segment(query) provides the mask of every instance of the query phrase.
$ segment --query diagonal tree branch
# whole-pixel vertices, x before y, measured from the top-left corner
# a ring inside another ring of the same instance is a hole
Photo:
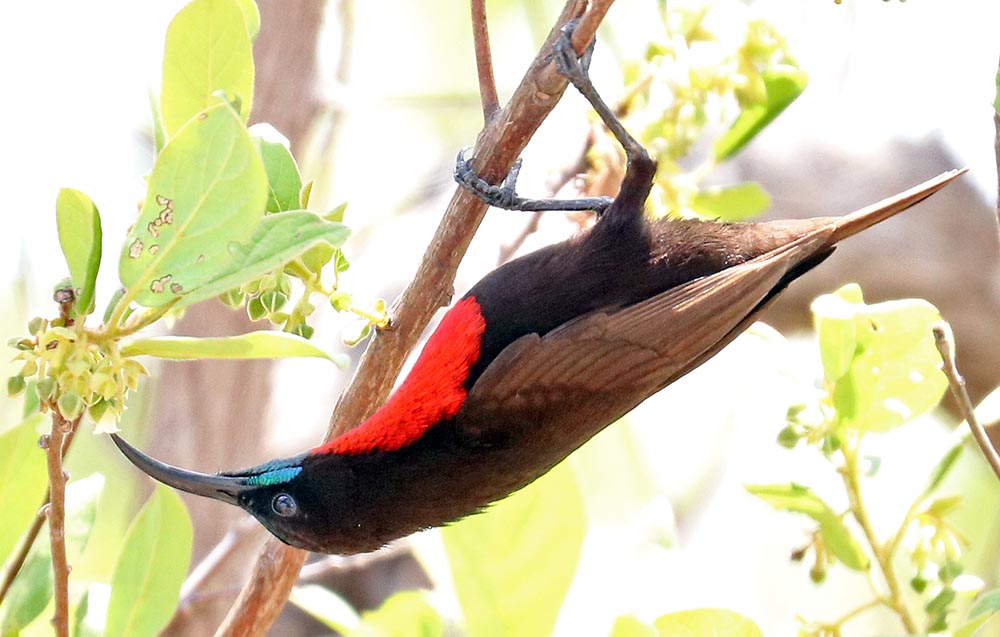
[[[485,214],[486,205],[474,195],[460,188],[455,193],[411,283],[393,305],[391,326],[374,337],[363,355],[350,385],[341,396],[333,413],[325,440],[329,440],[363,421],[386,399],[408,355],[436,310],[447,304],[452,295],[455,272]],[[535,131],[559,100],[568,82],[556,71],[551,52],[560,27],[573,18],[581,18],[572,38],[578,53],[585,49],[614,0],[568,0],[558,20],[510,101],[484,128],[477,142],[473,167],[489,183],[497,183],[505,176]],[[253,572],[227,617],[216,633],[217,637],[263,635],[279,613],[306,557],[306,552],[286,546],[276,539],[269,539],[259,556]]]

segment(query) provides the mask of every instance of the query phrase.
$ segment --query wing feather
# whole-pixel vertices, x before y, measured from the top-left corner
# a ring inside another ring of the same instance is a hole
[[[521,433],[512,429],[542,430],[552,425],[551,421],[572,413],[575,421],[564,425],[578,430],[583,441],[656,391],[701,364],[746,328],[792,269],[824,248],[831,232],[827,227],[750,261],[676,287],[637,304],[612,313],[595,313],[562,326],[543,336],[528,334],[508,346],[487,368],[471,390],[455,423],[464,437],[488,441],[502,440]]]

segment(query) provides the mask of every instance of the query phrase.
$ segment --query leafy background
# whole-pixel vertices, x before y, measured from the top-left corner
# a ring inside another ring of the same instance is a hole
[[[773,446],[774,427],[782,422],[789,394],[802,389],[792,378],[813,378],[818,367],[761,329],[697,375],[629,417],[634,427],[612,429],[602,435],[626,460],[583,454],[574,462],[599,465],[611,484],[584,484],[596,520],[580,568],[602,573],[589,588],[573,590],[557,630],[576,635],[593,620],[594,599],[640,611],[662,609],[665,597],[678,607],[722,605],[755,617],[768,634],[789,633],[795,626],[786,609],[821,613],[825,597],[801,585],[803,568],[787,563],[787,548],[801,541],[801,530],[741,491],[743,482],[779,482],[794,471],[819,489],[834,487],[810,465]],[[0,165],[5,217],[0,238],[0,275],[9,303],[0,319],[6,333],[20,332],[25,319],[49,309],[49,285],[63,275],[51,211],[55,193],[63,184],[81,189],[101,203],[105,237],[124,237],[144,188],[139,178],[152,158],[147,96],[136,86],[158,75],[165,26],[181,2],[146,5],[118,1],[91,5],[65,1],[38,5],[23,2],[0,10],[0,72],[11,93],[0,101],[0,121],[8,122]],[[1000,22],[1000,6],[969,1],[948,3],[759,3],[762,11],[785,33],[812,83],[799,103],[760,137],[759,143],[794,162],[804,139],[863,158],[841,184],[865,180],[870,160],[888,140],[939,136],[948,150],[969,165],[979,190],[992,193],[991,81],[998,53],[994,25]],[[354,79],[347,94],[325,85],[328,94],[353,106],[336,153],[312,164],[322,183],[319,209],[348,199],[356,238],[352,286],[390,299],[408,277],[451,188],[448,177],[455,149],[471,143],[480,127],[471,57],[454,51],[470,51],[466,14],[449,3],[358,3]],[[261,444],[261,459],[302,448],[318,438],[338,387],[327,366],[299,361],[284,364],[277,378],[276,423],[286,424]],[[897,493],[911,483],[914,469],[931,465],[946,443],[943,432],[926,425],[874,444],[886,459],[872,497],[881,519],[900,515]],[[82,433],[69,466],[76,477],[100,470],[116,489],[104,489],[92,538],[120,538],[140,503],[121,489],[135,478],[104,441]],[[510,90],[530,56],[557,3],[497,2],[492,27],[500,88]],[[546,167],[565,161],[565,140],[580,140],[586,105],[569,95],[525,155],[524,192],[541,191]],[[617,57],[636,57],[648,2],[620,0],[594,66],[598,86],[617,86]],[[495,212],[474,245],[457,287],[463,289],[494,264],[497,242],[513,236],[524,221]],[[116,542],[89,542],[81,560],[74,561],[74,576],[110,579]],[[572,229],[564,219],[546,219],[532,246],[546,242]],[[859,588],[846,572],[833,572],[830,583],[849,596]],[[972,505],[962,512],[969,528],[991,531]],[[781,202],[793,208],[827,209],[821,199]],[[727,388],[728,400],[705,402],[704,392]],[[105,277],[114,274],[115,250],[106,247]],[[326,41],[325,70],[333,65],[337,42]],[[972,466],[960,471],[975,484],[985,482]],[[674,516],[684,520],[680,539],[673,536]],[[768,594],[775,585],[791,592],[780,599]],[[699,506],[705,489],[713,493],[711,507]],[[19,419],[6,402],[3,423]],[[325,329],[328,344],[336,342],[337,326]],[[662,550],[679,539],[684,553]],[[640,518],[639,526],[623,524],[622,515]],[[633,497],[645,504],[637,509],[625,505]],[[110,290],[115,281],[103,280],[97,289]],[[761,572],[772,584],[760,586]]]

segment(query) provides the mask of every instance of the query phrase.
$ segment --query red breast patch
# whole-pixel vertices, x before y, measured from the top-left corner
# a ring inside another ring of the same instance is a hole
[[[434,423],[456,416],[468,394],[463,386],[471,368],[480,355],[481,339],[487,325],[475,298],[470,296],[462,299],[445,314],[435,332],[431,335],[408,376],[381,408],[362,424],[348,431],[326,444],[312,449],[313,453],[334,453],[352,455],[398,450],[416,442]]]

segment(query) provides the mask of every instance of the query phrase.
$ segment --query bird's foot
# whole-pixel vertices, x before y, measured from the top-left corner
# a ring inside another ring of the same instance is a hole
[[[464,151],[459,151],[456,161],[454,176],[457,183],[475,194],[489,205],[508,210],[535,211],[581,211],[592,210],[600,214],[612,203],[613,199],[609,197],[602,197],[571,199],[531,199],[518,196],[515,188],[522,161],[518,159],[500,185],[489,184],[476,173],[465,158]]]

